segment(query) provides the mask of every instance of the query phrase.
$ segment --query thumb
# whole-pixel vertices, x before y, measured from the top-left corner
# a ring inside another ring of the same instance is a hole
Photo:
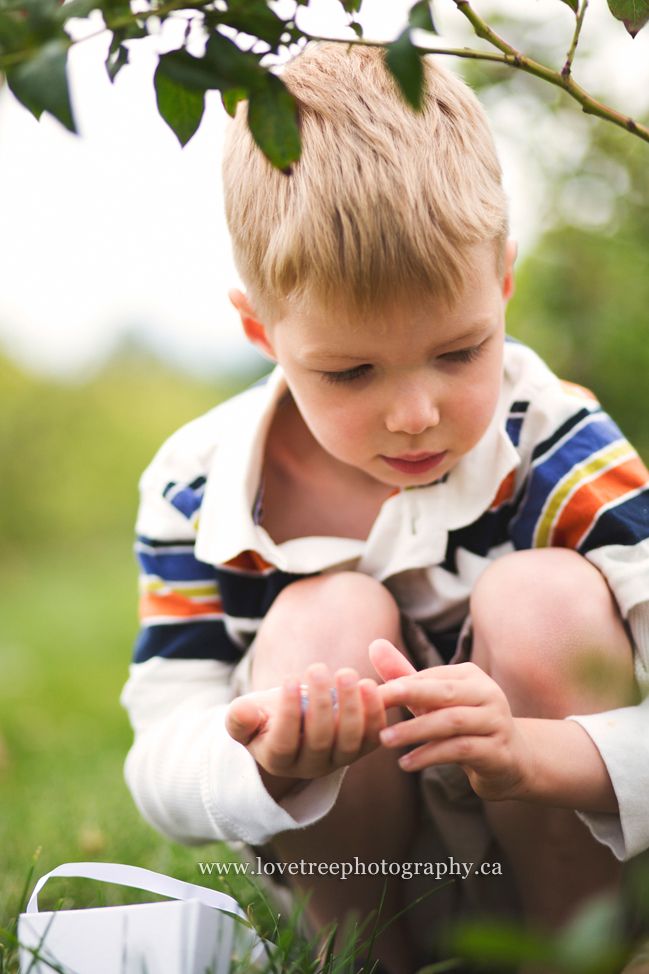
[[[417,671],[400,651],[386,639],[377,639],[370,644],[369,651],[370,660],[384,682],[402,677],[414,675]]]
[[[252,701],[244,696],[235,699],[230,705],[225,716],[225,727],[232,738],[246,747],[258,731],[263,720],[263,714],[257,705]]]

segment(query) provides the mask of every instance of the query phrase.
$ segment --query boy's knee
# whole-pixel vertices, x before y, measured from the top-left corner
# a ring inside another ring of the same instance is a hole
[[[471,610],[476,636],[475,661],[504,678],[513,679],[522,690],[526,687],[538,697],[546,684],[554,692],[558,683],[565,685],[571,682],[571,674],[581,673],[583,661],[594,660],[597,666],[604,664],[619,667],[620,678],[628,682],[632,677],[631,647],[609,588],[601,573],[582,556],[569,549],[547,548],[516,552],[495,561],[478,580],[471,597]]]
[[[350,665],[362,676],[378,677],[368,657],[368,645],[376,638],[383,637],[400,644],[400,615],[396,602],[384,586],[369,576],[355,572],[337,572],[300,580],[289,585],[275,599],[264,620],[255,641],[253,671],[256,688],[261,688],[260,684],[277,685],[279,676],[289,673],[302,673],[312,663],[324,661],[332,671]]]

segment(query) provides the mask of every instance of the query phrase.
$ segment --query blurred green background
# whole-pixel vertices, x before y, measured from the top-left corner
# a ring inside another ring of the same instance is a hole
[[[130,862],[200,882],[196,860],[214,859],[218,851],[184,849],[162,839],[140,819],[123,782],[122,766],[132,735],[118,702],[136,630],[136,573],[131,551],[139,475],[164,439],[182,424],[212,407],[252,377],[205,382],[177,373],[140,350],[124,350],[89,382],[66,385],[27,375],[3,357],[0,361],[0,910],[5,918],[13,912],[34,850],[42,846],[38,874],[66,861],[96,859]],[[546,230],[518,270],[517,290],[508,315],[508,331],[537,349],[562,377],[591,387],[647,460],[649,456],[649,408],[646,395],[649,360],[649,147],[599,123],[590,129],[590,146],[572,171],[569,167],[553,180]],[[50,908],[62,895],[69,906],[97,903],[96,889],[69,881],[52,883],[42,900]],[[599,192],[608,202],[605,218],[572,220],[567,202],[581,194],[592,202]],[[476,76],[473,80],[489,96],[503,80]],[[114,890],[106,901],[137,898]]]

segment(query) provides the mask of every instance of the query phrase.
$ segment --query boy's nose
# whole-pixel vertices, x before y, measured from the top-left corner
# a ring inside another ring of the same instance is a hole
[[[404,432],[413,436],[421,434],[430,428],[438,425],[440,421],[440,412],[430,389],[417,384],[402,390],[400,395],[396,396],[389,406],[386,416],[386,426],[389,432]]]

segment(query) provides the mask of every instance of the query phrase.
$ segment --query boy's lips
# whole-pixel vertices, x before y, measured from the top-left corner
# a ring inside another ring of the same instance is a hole
[[[445,457],[446,451],[438,453],[429,453],[407,454],[396,457],[392,457],[381,455],[381,458],[391,467],[399,472],[415,475],[428,472],[438,465]]]

